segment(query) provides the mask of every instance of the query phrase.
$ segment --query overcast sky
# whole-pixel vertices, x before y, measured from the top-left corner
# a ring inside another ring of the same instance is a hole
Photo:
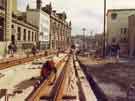
[[[87,30],[87,33],[90,33],[91,31],[99,33],[103,32],[103,16],[104,0],[41,0],[43,1],[43,5],[45,4],[49,4],[47,3],[52,2],[52,4],[53,8],[60,12],[65,11],[68,15],[68,19],[71,19],[72,23],[72,28],[73,28],[72,32],[73,36],[75,34],[80,34],[82,33],[82,29],[84,26]],[[107,7],[108,9],[117,8],[135,8],[135,0],[107,0]],[[28,2],[29,2],[31,7],[35,7],[36,0],[18,0],[19,7],[18,8],[22,10],[23,9],[25,8]]]

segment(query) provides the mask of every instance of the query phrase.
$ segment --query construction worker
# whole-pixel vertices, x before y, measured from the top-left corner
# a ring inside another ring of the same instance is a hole
[[[57,70],[55,65],[55,61],[54,63],[53,59],[50,59],[48,62],[51,68],[51,74],[52,72],[54,76],[50,82],[50,86],[51,85],[55,82],[56,78]]]
[[[31,50],[33,55],[36,55],[37,50],[35,45],[34,44]]]
[[[51,59],[50,59],[45,62],[47,63],[44,63],[41,71],[41,75],[43,78],[43,80],[48,78],[48,77],[52,72],[54,75],[53,81],[52,79],[50,82],[50,84],[53,84],[56,79],[56,77],[57,69],[56,69],[54,61]]]
[[[49,74],[49,69],[48,62],[47,62],[43,64],[41,71],[41,76],[43,79],[43,80],[47,78]]]
[[[113,40],[111,47],[111,55],[113,59],[114,57],[115,62],[118,62],[119,60],[119,56],[120,48],[119,43],[116,42],[116,40]]]

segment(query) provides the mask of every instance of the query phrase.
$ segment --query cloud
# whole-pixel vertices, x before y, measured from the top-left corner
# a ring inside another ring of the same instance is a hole
[[[73,30],[72,32],[76,34],[80,34],[83,27],[86,27],[87,31],[93,30],[100,33],[103,32],[103,16],[104,4],[104,0],[41,0],[43,1],[43,5],[47,4],[51,2],[52,2],[53,8],[60,12],[65,11],[67,12],[68,18],[72,20],[72,24]],[[108,9],[115,8],[135,8],[135,0],[106,0],[107,2],[107,7]],[[24,5],[26,1],[28,2],[28,0],[22,0],[18,0],[21,8],[25,6]],[[31,3],[31,6],[34,7],[36,2],[36,0],[29,0],[29,3]],[[21,1],[25,1],[25,2],[21,2]]]

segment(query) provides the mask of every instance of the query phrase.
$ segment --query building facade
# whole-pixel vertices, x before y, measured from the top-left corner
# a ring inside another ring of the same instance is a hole
[[[57,16],[55,11],[54,10],[52,15],[51,13],[51,23],[50,21],[51,25],[51,43],[52,47],[50,48],[59,49],[57,48],[64,49],[65,49],[69,47],[68,45],[70,44],[71,30],[71,25],[69,25],[66,21],[65,23],[65,18],[61,20],[58,16]],[[64,13],[60,15],[63,17],[65,17]]]
[[[16,12],[17,10],[17,0],[12,0],[12,12]]]
[[[120,55],[123,56],[128,56],[129,52],[129,45],[128,47],[129,41],[128,25],[128,16],[133,15],[135,13],[135,9],[110,9],[112,10],[108,10],[107,15],[107,36],[106,34],[107,38],[107,43],[110,44],[115,40],[117,44],[118,42],[120,45]]]
[[[0,23],[1,21],[0,26],[0,41],[3,41],[4,39],[4,30],[5,26],[4,28],[5,24],[5,21],[4,23],[5,17],[5,0],[0,0]]]
[[[13,3],[12,0],[0,0],[0,22],[1,20],[0,27],[0,54],[3,54],[7,53],[8,45],[11,43],[15,44],[17,46],[18,52],[21,51],[23,50],[21,49],[29,49],[36,43],[38,39],[37,40],[38,34],[38,27],[37,27],[33,25],[32,25],[25,20],[25,16],[21,16],[20,15],[24,15],[20,12],[19,12],[20,14],[19,16],[17,15],[14,14],[14,11],[17,11],[17,1],[15,0],[13,0]],[[33,39],[29,39],[29,37],[31,38]],[[26,36],[26,40],[25,38]]]
[[[61,13],[57,13],[56,10],[52,10],[52,8],[51,4],[47,5],[46,6],[46,7],[41,8],[50,15],[50,48],[53,49],[62,49],[64,50],[68,48],[69,46],[70,48],[71,42],[71,29],[72,31],[71,26],[71,22],[68,23],[66,20],[67,18],[67,16],[65,12]]]
[[[30,51],[34,44],[35,45],[36,45],[38,41],[38,33],[39,35],[38,31],[38,27],[35,26],[30,24],[27,22],[19,19],[19,21],[17,17],[12,17],[12,29],[11,33],[12,33],[11,37],[11,41],[16,44],[18,51],[19,52],[23,50],[25,50],[23,51],[30,49]]]
[[[49,49],[50,47],[50,42],[49,44],[50,38],[50,17],[46,12],[41,9],[41,1],[39,0],[37,0],[37,7],[38,8],[34,9],[27,8],[26,17],[28,22],[33,25],[37,26],[39,29],[39,39],[38,37],[39,41],[39,46],[40,46],[39,48],[43,50],[44,49]]]
[[[132,16],[129,16],[128,20],[129,24],[128,22],[129,34],[129,53],[130,57],[134,57],[135,55],[135,15],[130,15]]]
[[[18,51],[29,49],[35,44],[37,44],[38,45],[40,49],[46,49],[50,48],[55,49],[66,49],[70,46],[71,42],[71,22],[67,22],[66,19],[67,19],[66,14],[67,13],[57,13],[56,11],[52,10],[51,3],[50,5],[46,5],[46,7],[41,7],[42,3],[41,0],[37,0],[37,8],[35,9],[30,9],[28,5],[27,7],[27,11],[25,12],[21,12],[17,10],[17,0],[0,0],[0,22],[1,20],[0,27],[0,54],[3,47],[4,51],[7,50],[9,44],[12,43],[16,45],[18,49]],[[8,51],[4,52],[6,53]],[[2,42],[2,46],[1,44]]]

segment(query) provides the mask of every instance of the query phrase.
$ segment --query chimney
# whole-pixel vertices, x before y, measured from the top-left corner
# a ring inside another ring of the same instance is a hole
[[[35,1],[37,2],[37,7],[35,8],[40,9],[41,9],[42,3],[42,1],[40,0]]]

